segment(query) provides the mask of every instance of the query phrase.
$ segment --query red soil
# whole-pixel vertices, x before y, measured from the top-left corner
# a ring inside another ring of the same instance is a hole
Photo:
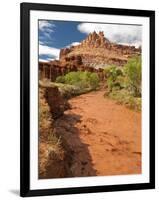
[[[62,117],[56,121],[56,126],[62,134],[63,138],[65,139],[72,150],[72,156],[73,158],[71,167],[71,171],[73,176],[90,176],[99,175],[97,176],[108,175],[137,174],[141,172],[141,113],[137,112],[131,110],[126,108],[125,106],[116,104],[116,102],[107,98],[104,98],[104,91],[96,91],[90,93],[81,95],[77,97],[70,99],[69,102],[71,106],[71,109],[66,111],[63,117]]]

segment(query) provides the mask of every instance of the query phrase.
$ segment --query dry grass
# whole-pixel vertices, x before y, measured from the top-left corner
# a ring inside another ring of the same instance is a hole
[[[118,104],[120,104],[124,105],[130,109],[137,111],[141,111],[142,105],[142,98],[140,97],[135,97],[131,95],[125,90],[124,89],[122,90],[112,91],[111,93],[107,92],[106,94],[105,92],[105,97],[107,96],[114,100],[116,100]]]
[[[54,129],[54,122],[51,115],[49,107],[44,96],[45,89],[40,88],[39,91],[39,176],[40,178],[44,178],[50,176],[54,177],[56,174],[48,169],[49,167],[52,163],[57,164],[54,162],[61,160],[63,160],[64,154],[61,143],[61,138],[56,136]]]

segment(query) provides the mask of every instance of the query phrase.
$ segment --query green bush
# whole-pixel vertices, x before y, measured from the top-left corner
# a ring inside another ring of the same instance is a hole
[[[60,93],[62,96],[63,97],[67,99],[68,99],[74,96],[79,95],[85,92],[86,91],[77,86],[73,85],[66,84],[60,83],[54,83],[55,86],[57,86],[60,92]]]
[[[99,83],[99,79],[97,74],[95,73],[87,72],[83,72],[79,71],[77,72],[71,72],[65,75],[66,76],[61,76],[56,78],[56,83],[63,83],[65,84],[77,86],[81,88],[82,89],[87,88],[96,89],[98,87]]]
[[[132,58],[128,61],[128,62],[124,67],[124,71],[126,79],[125,79],[126,81],[126,85],[128,89],[132,94],[133,96],[137,97],[141,97],[141,80],[142,76],[141,69],[141,58],[139,55],[138,57]]]
[[[108,67],[104,69],[105,75],[107,79],[107,81],[108,91],[110,92],[114,90],[117,90],[122,88],[122,81],[120,80],[123,76],[123,73],[121,69],[120,68],[113,65],[113,66]]]
[[[122,104],[129,108],[137,111],[141,111],[141,98],[135,97],[131,95],[130,94],[127,90],[123,89],[122,90],[114,91],[110,92],[112,93],[107,94],[110,98],[115,100],[120,104]]]
[[[105,96],[107,95],[113,99],[117,100],[117,102],[125,105],[136,110],[141,110],[141,80],[142,76],[141,69],[141,58],[142,57],[138,56],[137,57],[131,58],[123,68],[121,68],[114,66],[110,66],[105,68],[104,70],[106,79],[107,89]]]
[[[56,78],[56,82],[59,83],[65,83],[65,77],[63,76],[59,76]]]
[[[77,85],[81,80],[80,74],[81,76],[80,72],[71,72],[65,75],[65,82],[64,83],[72,85]]]
[[[92,88],[95,89],[98,87],[99,83],[99,78],[97,74],[95,73],[90,73],[89,81]]]
[[[104,73],[106,78],[108,78],[110,76],[110,72],[112,69],[113,68],[117,66],[113,65],[110,65],[105,67],[104,68]]]

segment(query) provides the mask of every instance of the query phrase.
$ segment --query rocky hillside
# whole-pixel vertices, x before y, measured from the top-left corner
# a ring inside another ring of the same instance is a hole
[[[49,79],[51,81],[55,81],[58,76],[64,75],[70,72],[75,71],[88,71],[97,73],[100,79],[100,80],[104,80],[103,67],[105,67],[109,65],[113,65],[122,66],[126,63],[127,63],[128,59],[136,55],[140,55],[141,53],[141,48],[136,48],[133,46],[122,45],[110,42],[107,38],[104,37],[104,33],[103,32],[99,32],[99,33],[94,32],[89,34],[87,38],[80,43],[80,44],[76,46],[72,46],[68,48],[61,49],[60,53],[59,60],[54,60],[46,63],[44,62],[39,62],[39,76],[41,80],[45,79]]]
[[[77,56],[81,57],[82,62],[85,66],[89,66],[97,68],[104,67],[108,65],[113,64],[120,66],[124,65],[127,62],[128,58],[132,57],[135,55],[140,55],[141,53],[141,48],[136,48],[133,46],[122,45],[110,42],[107,38],[104,37],[104,33],[102,32],[97,33],[94,31],[95,32],[89,34],[86,39],[82,41],[79,45],[68,48],[61,49],[60,54],[60,58],[61,62],[73,56]]]

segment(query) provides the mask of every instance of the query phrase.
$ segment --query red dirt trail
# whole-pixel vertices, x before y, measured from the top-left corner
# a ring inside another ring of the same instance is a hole
[[[72,156],[73,158],[71,166],[72,176],[91,176],[98,175],[96,176],[111,175],[134,174],[141,174],[141,113],[133,111],[129,109],[122,105],[118,105],[115,101],[104,97],[104,91],[95,91],[75,97],[69,100],[70,106],[71,104],[71,109],[66,111],[63,117],[62,117],[56,121],[56,126],[60,129],[64,138],[72,150]],[[59,128],[59,124],[61,127]]]

